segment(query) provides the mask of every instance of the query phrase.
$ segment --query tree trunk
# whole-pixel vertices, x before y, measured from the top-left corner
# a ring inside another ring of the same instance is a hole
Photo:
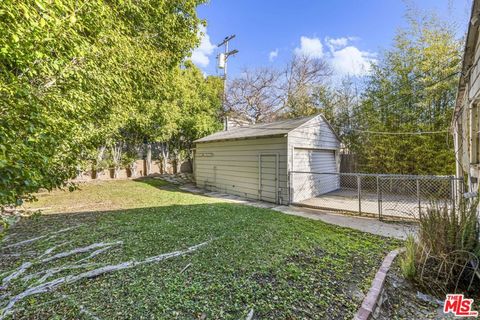
[[[162,174],[168,174],[167,168],[168,162],[168,158],[166,157],[162,157]]]
[[[161,143],[160,144],[160,148],[161,166],[161,173],[164,174],[168,174],[167,169],[169,153],[168,144],[164,142],[163,142]]]
[[[181,173],[181,166],[182,160],[179,155],[177,155],[176,160],[175,166],[176,168],[176,173]]]
[[[149,143],[147,145],[146,163],[146,174],[147,176],[151,174],[152,168],[152,145],[153,144]]]
[[[101,146],[98,151],[97,158],[97,162],[101,162],[103,159],[104,154],[106,147],[107,146]]]
[[[113,173],[113,177],[114,179],[118,178],[121,164],[122,151],[123,143],[121,142],[117,142],[119,143],[114,143],[111,148],[112,155],[112,159],[114,164]]]
[[[173,173],[175,174],[179,173],[178,166],[179,161],[178,158],[175,158],[174,163]]]
[[[98,150],[97,157],[95,161],[96,162],[92,164],[92,173],[91,178],[93,179],[97,179],[99,170],[98,165],[103,159],[106,148],[106,146],[101,146]]]
[[[131,177],[134,178],[137,176],[137,165],[136,161],[135,161],[130,164],[130,169]]]
[[[92,164],[91,167],[91,179],[96,179],[97,177],[97,170],[94,164]]]
[[[173,152],[173,159],[172,163],[173,169],[172,167],[173,171],[173,174],[177,174],[178,173],[178,169],[179,157],[177,152]]]

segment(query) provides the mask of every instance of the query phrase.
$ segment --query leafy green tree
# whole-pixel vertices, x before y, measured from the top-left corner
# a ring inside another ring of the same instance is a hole
[[[353,147],[358,156],[361,171],[372,172],[408,174],[452,174],[454,170],[454,155],[451,138],[448,132],[453,110],[461,58],[461,42],[455,38],[454,30],[448,24],[433,17],[413,18],[415,13],[409,12],[409,28],[398,32],[393,49],[386,51],[378,64],[374,65],[361,103],[355,119],[360,127],[358,141]],[[421,134],[410,133],[433,132]]]
[[[315,107],[313,114],[320,113],[324,115],[339,136],[346,150],[350,150],[352,146],[358,143],[358,133],[359,125],[356,119],[358,111],[358,107],[361,102],[361,97],[354,78],[345,77],[336,86],[319,86],[313,93],[311,99]]]
[[[192,157],[191,151],[193,146],[193,141],[221,129],[222,125],[220,120],[222,107],[223,82],[221,78],[212,76],[204,77],[200,69],[187,61],[184,67],[179,71],[178,80],[178,89],[175,101],[181,111],[178,123],[179,129],[172,137],[169,141],[169,149],[177,163],[183,158],[191,161]]]
[[[67,185],[69,179],[75,176],[82,159],[95,159],[98,148],[116,139],[120,129],[126,126],[140,112],[145,112],[150,120],[152,114],[162,115],[156,126],[165,130],[171,114],[169,108],[162,100],[168,94],[170,75],[198,42],[197,28],[200,22],[196,15],[196,8],[203,0],[85,1],[66,0],[62,1],[36,0],[21,1],[5,0],[0,3],[0,100],[0,205],[19,204],[41,188],[50,189]],[[141,127],[149,124],[134,124]]]

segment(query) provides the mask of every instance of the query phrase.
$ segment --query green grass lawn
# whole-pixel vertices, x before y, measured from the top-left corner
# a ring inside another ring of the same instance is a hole
[[[62,244],[52,254],[100,242],[123,241],[123,244],[87,260],[101,264],[115,264],[131,260],[142,260],[148,257],[183,249],[207,241],[211,242],[193,252],[156,263],[143,264],[136,267],[61,286],[49,293],[28,296],[14,305],[14,313],[7,316],[16,319],[91,319],[95,317],[102,319],[241,319],[253,308],[255,319],[351,319],[361,303],[361,298],[355,297],[354,291],[366,292],[386,252],[400,245],[395,241],[274,211],[224,202],[210,198],[182,192],[175,187],[159,180],[149,179],[138,181],[114,181],[85,184],[72,193],[61,191],[40,194],[30,208],[44,208],[44,215],[23,220],[10,230],[8,238],[1,244],[0,273],[12,270],[56,244]],[[11,282],[7,291],[10,296],[2,297],[6,289],[0,291],[0,311],[12,296],[20,293],[34,282],[19,277]],[[33,266],[27,273],[70,264],[89,255],[89,252]],[[9,244],[47,234],[71,226],[80,227],[13,248],[4,248]],[[69,274],[75,274],[97,268],[87,266],[85,270],[71,270],[54,275],[50,280]]]

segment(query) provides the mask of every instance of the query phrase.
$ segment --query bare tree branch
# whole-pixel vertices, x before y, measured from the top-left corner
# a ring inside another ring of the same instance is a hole
[[[233,80],[228,86],[228,90],[226,100],[227,107],[235,114],[242,115],[248,120],[253,123],[260,122],[265,122],[271,120],[279,106],[281,99],[281,94],[278,90],[280,73],[273,69],[265,68],[253,70],[245,70],[239,78]]]
[[[314,95],[318,88],[325,85],[327,79],[329,79],[332,73],[330,66],[324,60],[307,56],[294,55],[291,60],[281,71],[271,68],[263,68],[244,71],[239,78],[233,80],[228,86],[226,101],[227,106],[233,114],[247,119],[252,122],[270,122],[279,116],[286,117],[307,115],[318,112],[315,102]]]
[[[49,238],[49,239],[53,238],[57,235],[74,229],[80,227],[81,225],[71,227],[67,228],[45,235],[29,239],[15,243],[5,246],[1,249],[4,249],[21,246],[31,243],[44,238]]]
[[[208,244],[211,240],[190,247],[184,250],[179,250],[155,256],[152,256],[140,261],[132,260],[113,265],[103,266],[99,268],[77,274],[73,274],[57,278],[47,282],[43,282],[55,274],[66,270],[82,268],[97,265],[95,264],[84,264],[82,265],[76,264],[44,270],[44,276],[19,294],[13,295],[9,293],[2,295],[0,301],[8,299],[0,311],[0,320],[3,319],[14,312],[14,306],[20,301],[30,296],[50,292],[55,290],[62,285],[71,284],[84,279],[93,278],[105,274],[131,268],[144,264],[161,262],[161,261],[188,254],[195,251]],[[101,244],[94,244],[89,246],[58,254],[46,259],[40,261],[52,261],[52,258],[58,259],[81,252],[85,252],[86,248],[90,249],[99,247]],[[26,262],[15,272],[15,276],[8,276],[16,279],[21,273],[22,274],[31,266],[36,262]],[[39,273],[30,276],[26,276],[27,279],[31,279],[39,275]]]

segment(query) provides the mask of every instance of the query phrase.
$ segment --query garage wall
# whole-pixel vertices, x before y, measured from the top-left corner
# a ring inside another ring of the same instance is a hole
[[[289,171],[326,172],[339,172],[340,160],[339,154],[340,144],[339,140],[331,128],[322,116],[318,116],[292,131],[288,135],[288,156],[290,160],[288,168]],[[290,200],[296,202],[330,191],[335,190],[338,183],[338,177],[333,175],[297,174],[293,173],[289,182],[292,192]],[[332,153],[334,158],[334,165],[327,159],[331,159]]]
[[[292,202],[298,202],[325,194],[331,192],[340,188],[340,177],[336,173],[338,173],[334,150],[317,150],[294,148],[294,171],[309,172],[305,173],[296,172],[292,173],[292,187],[293,193],[292,198]]]
[[[330,127],[326,122],[322,116],[318,116],[288,133],[288,143],[290,148],[294,146],[299,147],[315,149],[340,149],[340,142]]]
[[[316,149],[312,149],[294,148],[293,167],[293,171],[305,171],[323,173],[334,173],[338,172],[336,162],[335,154],[335,150],[322,149],[318,150]]]
[[[279,153],[279,181],[278,185],[281,190],[280,200],[282,204],[288,202],[287,159],[287,137],[271,137],[267,138],[232,140],[196,143],[194,171],[197,186],[209,190],[232,194],[251,199],[259,200],[259,153]],[[264,196],[275,197],[273,190],[262,191]]]

